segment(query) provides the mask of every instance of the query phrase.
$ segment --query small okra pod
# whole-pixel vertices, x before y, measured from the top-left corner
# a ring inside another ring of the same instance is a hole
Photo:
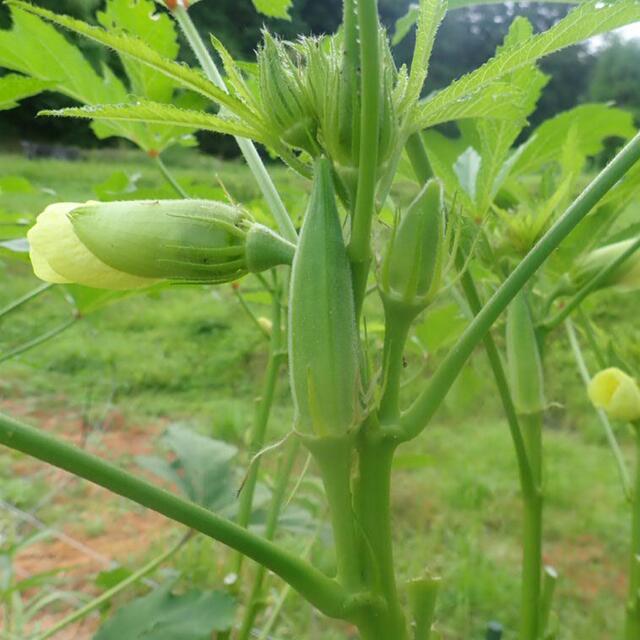
[[[341,228],[330,164],[326,159],[316,161],[313,191],[300,236],[292,268],[290,299],[289,350],[291,383],[298,425],[305,431],[321,436],[345,434],[358,420],[359,399],[358,333],[356,323],[350,266]]]

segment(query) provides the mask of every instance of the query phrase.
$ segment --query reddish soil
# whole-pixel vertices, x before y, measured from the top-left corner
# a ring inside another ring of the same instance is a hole
[[[57,587],[92,596],[98,593],[94,581],[98,573],[117,564],[130,568],[138,568],[153,549],[159,549],[175,529],[162,516],[141,508],[97,486],[76,479],[61,470],[48,469],[46,481],[50,490],[59,489],[44,508],[60,514],[58,523],[43,515],[45,523],[89,548],[92,552],[84,552],[63,539],[52,537],[29,546],[17,558],[15,568],[18,576],[23,578],[54,570],[61,570]],[[134,456],[154,453],[154,444],[163,429],[163,424],[147,425],[127,424],[123,416],[116,411],[108,415],[99,434],[93,434],[86,445],[86,427],[78,414],[63,411],[55,414],[40,407],[30,407],[23,401],[0,400],[0,410],[57,435],[99,456],[139,472],[132,460]],[[98,614],[55,635],[56,640],[90,640],[99,624]],[[21,456],[12,466],[16,474],[28,476],[44,469],[43,463]],[[72,610],[53,606],[37,619],[39,630],[48,628]],[[0,614],[0,629],[4,623]]]

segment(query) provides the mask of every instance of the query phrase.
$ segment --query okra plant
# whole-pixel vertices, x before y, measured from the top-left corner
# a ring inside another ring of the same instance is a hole
[[[474,350],[484,340],[516,446],[524,500],[523,575],[520,639],[535,640],[545,637],[551,596],[543,587],[541,560],[543,486],[542,417],[544,412],[543,337],[558,323],[556,299],[569,296],[573,307],[618,267],[617,257],[595,255],[580,230],[593,227],[596,210],[605,208],[611,221],[636,190],[640,135],[633,136],[602,172],[576,196],[578,172],[602,141],[586,124],[554,123],[564,135],[545,141],[539,136],[515,151],[511,150],[546,81],[535,65],[540,58],[586,38],[640,20],[639,0],[586,1],[546,32],[535,35],[527,21],[518,20],[494,58],[446,88],[422,98],[437,28],[449,9],[473,3],[466,0],[421,0],[418,10],[416,44],[411,67],[396,68],[375,0],[344,0],[343,22],[337,34],[285,43],[266,32],[254,67],[237,63],[215,36],[210,47],[199,38],[184,1],[160,3],[178,23],[202,66],[202,71],[184,66],[127,27],[126,21],[105,19],[97,27],[18,0],[8,0],[16,25],[31,25],[35,45],[38,31],[53,23],[117,51],[128,69],[168,81],[216,107],[217,113],[184,107],[150,93],[108,104],[98,95],[73,97],[88,105],[45,114],[90,119],[97,127],[163,126],[187,130],[210,130],[236,137],[270,207],[274,229],[257,223],[248,212],[231,203],[184,199],[106,203],[60,203],[46,209],[28,235],[35,273],[48,282],[111,289],[143,288],[165,282],[216,285],[257,273],[273,297],[269,365],[264,398],[251,439],[257,462],[249,468],[235,522],[189,499],[165,491],[132,474],[6,416],[0,416],[0,442],[98,484],[227,545],[238,553],[236,578],[245,556],[279,576],[324,615],[353,624],[363,640],[428,640],[433,626],[437,580],[427,572],[402,584],[394,563],[390,490],[396,449],[423,434]],[[278,511],[298,446],[307,450],[322,480],[329,508],[335,554],[335,572],[326,572],[274,542]],[[461,286],[474,318],[408,405],[400,393],[407,340],[419,316],[427,325],[435,302],[451,288]],[[248,528],[269,408],[278,369],[287,361],[295,418],[283,458],[270,525],[264,538]],[[264,146],[312,184],[299,234],[249,140]],[[539,201],[507,183],[520,171],[535,170],[553,145],[561,158],[560,172],[541,181]],[[409,206],[386,216],[397,175],[408,160],[416,176],[416,195]],[[261,577],[246,600],[244,618],[234,631],[236,638],[249,638],[259,612]],[[456,153],[430,128],[456,120],[472,142]],[[367,316],[372,308],[385,314],[384,347],[378,354],[367,336]],[[493,273],[488,300],[483,304],[474,280],[474,264],[488,265]],[[490,332],[506,310],[506,371]],[[42,69],[24,64],[18,55],[6,66],[44,83]],[[545,315],[531,314],[534,296],[543,296]],[[214,50],[224,66],[221,74],[211,56]],[[116,4],[126,15],[126,1]]]

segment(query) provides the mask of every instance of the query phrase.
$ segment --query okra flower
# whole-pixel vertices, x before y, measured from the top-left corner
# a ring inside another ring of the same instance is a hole
[[[246,212],[238,207],[212,201],[196,200],[162,201],[59,203],[47,207],[28,234],[31,259],[35,274],[44,281],[55,283],[75,283],[96,288],[122,290],[146,287],[164,281],[218,284],[235,280],[251,272],[259,272],[280,264],[290,264],[295,247],[267,228],[254,222]]]
[[[604,409],[611,418],[623,421],[632,422],[640,420],[640,389],[634,379],[618,368],[608,368],[598,373],[591,381],[588,388],[589,397],[594,405],[599,408]]]

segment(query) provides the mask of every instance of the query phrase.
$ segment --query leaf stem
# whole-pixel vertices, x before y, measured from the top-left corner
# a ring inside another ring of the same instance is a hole
[[[180,198],[189,199],[190,197],[180,184],[179,184],[175,178],[169,170],[160,156],[156,155],[153,159],[160,171],[165,178],[168,183],[174,190]]]
[[[631,500],[633,492],[628,469],[618,442],[606,413],[601,409],[595,409],[606,436],[609,446],[614,457],[624,494],[627,500]],[[570,319],[566,319],[564,323],[574,358],[581,378],[586,388],[591,380],[591,376],[588,370],[576,333],[574,326]]]
[[[633,491],[631,543],[629,561],[629,592],[626,610],[625,633],[626,640],[636,640],[640,635],[640,424],[634,423],[636,450],[636,461],[635,483]]]
[[[248,139],[236,137],[236,141],[269,207],[281,234],[288,240],[294,243],[297,241],[297,233],[285,206],[272,181],[253,143]],[[188,13],[184,6],[178,5],[172,13],[181,29],[207,77],[222,90],[228,91],[223,78]]]
[[[54,636],[61,630],[83,618],[110,601],[115,597],[150,574],[181,549],[184,544],[193,536],[192,532],[188,532],[173,546],[168,550],[152,560],[137,571],[111,588],[61,620],[36,639],[39,640],[46,640]]]
[[[81,317],[73,317],[57,327],[3,354],[0,354],[0,363],[5,362],[34,348],[41,345],[59,335],[78,321]]]
[[[0,443],[81,477],[200,532],[246,555],[258,563],[262,564],[286,581],[314,606],[329,617],[340,618],[344,615],[348,594],[335,580],[329,578],[309,564],[285,550],[192,502],[162,489],[114,465],[58,439],[40,430],[21,423],[0,413]]]
[[[0,319],[3,319],[7,315],[16,310],[25,304],[36,298],[50,289],[55,285],[48,283],[44,283],[22,296],[16,299],[0,310]]]
[[[279,373],[286,360],[286,353],[282,347],[281,306],[280,291],[273,291],[272,305],[272,330],[268,362],[264,380],[262,393],[257,405],[253,424],[249,438],[249,454],[252,459],[264,448],[267,428],[273,403]],[[237,522],[243,529],[248,526],[251,515],[260,466],[260,459],[252,461],[240,498]],[[239,577],[241,572],[244,556],[239,553],[235,559],[234,573]]]
[[[417,436],[427,425],[439,407],[470,355],[511,301],[551,254],[602,198],[635,163],[640,157],[640,134],[637,134],[616,156],[612,161],[591,183],[527,255],[497,290],[449,353],[415,403],[403,416],[401,425],[403,433],[402,439],[409,440]]]
[[[265,537],[268,541],[274,539],[278,523],[285,500],[287,487],[291,476],[299,449],[300,442],[298,438],[291,438],[288,444],[287,450],[284,451],[282,459],[276,474],[277,482],[274,491],[266,525]],[[266,575],[266,570],[264,566],[259,566],[255,575],[251,592],[245,611],[243,620],[239,631],[236,640],[249,640],[257,616],[262,605],[263,588]]]

